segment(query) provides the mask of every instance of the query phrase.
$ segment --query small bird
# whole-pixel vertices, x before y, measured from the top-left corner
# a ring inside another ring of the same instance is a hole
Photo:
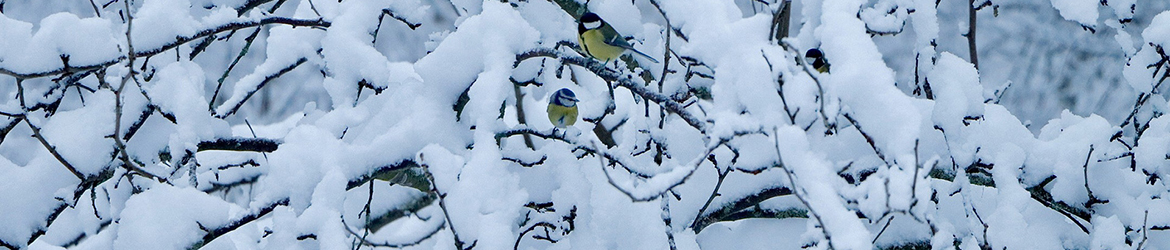
[[[824,73],[828,72],[830,68],[830,64],[826,60],[822,51],[816,48],[812,48],[807,51],[805,56],[806,62],[807,62],[820,73]]]
[[[550,122],[557,128],[566,128],[571,126],[576,122],[578,114],[578,109],[576,105],[578,100],[573,92],[567,88],[562,88],[554,93],[550,99],[547,111]]]
[[[589,55],[606,63],[617,59],[627,50],[644,57],[655,63],[659,62],[650,56],[633,48],[615,29],[604,21],[597,14],[589,12],[583,14],[579,20],[578,30],[579,38],[579,42]]]

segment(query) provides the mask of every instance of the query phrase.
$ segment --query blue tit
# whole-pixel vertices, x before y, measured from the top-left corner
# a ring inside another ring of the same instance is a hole
[[[807,51],[805,55],[806,62],[808,63],[820,73],[825,73],[829,72],[830,65],[825,58],[823,52],[816,48],[812,48]]]
[[[586,52],[591,56],[606,63],[616,60],[627,50],[644,57],[655,63],[659,62],[650,56],[633,48],[616,30],[604,21],[597,14],[589,12],[583,14],[579,20],[578,25],[579,42]]]
[[[547,111],[550,122],[557,128],[566,128],[571,126],[576,122],[578,114],[578,108],[576,104],[578,100],[573,92],[567,88],[562,88],[554,93],[550,99]]]

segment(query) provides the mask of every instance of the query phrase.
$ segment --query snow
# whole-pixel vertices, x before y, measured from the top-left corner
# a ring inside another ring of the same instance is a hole
[[[1141,34],[1145,41],[1151,44],[1165,47],[1170,44],[1170,30],[1165,29],[1170,26],[1170,10],[1165,12],[1162,12],[1155,16],[1151,22],[1149,27],[1142,32]]]
[[[171,63],[158,72],[158,79],[149,85],[143,86],[146,92],[160,109],[164,112],[173,114],[178,122],[176,134],[170,138],[168,144],[173,156],[177,158],[186,151],[197,151],[197,143],[201,141],[211,141],[218,137],[227,137],[230,131],[227,123],[209,116],[204,107],[207,102],[202,90],[206,81],[203,77],[203,69],[197,64],[188,61]]]
[[[931,84],[937,101],[934,107],[932,118],[935,124],[943,128],[944,132],[956,131],[962,129],[964,118],[969,117],[979,117],[983,115],[983,103],[982,88],[980,84],[977,71],[973,65],[948,52],[943,52],[927,79]]]
[[[1091,249],[1120,249],[1127,248],[1124,242],[1125,242],[1124,231],[1125,229],[1123,225],[1116,217],[1112,216],[1107,218],[1098,216],[1093,218],[1094,229],[1092,236]]]
[[[844,209],[838,196],[834,194],[836,183],[821,181],[830,179],[833,173],[829,171],[824,160],[814,154],[807,151],[807,143],[804,138],[802,130],[794,127],[786,127],[777,132],[776,136],[782,138],[786,145],[779,149],[784,165],[793,170],[788,170],[793,176],[789,177],[796,180],[796,185],[805,187],[803,191],[797,190],[807,202],[811,213],[815,213],[826,232],[832,241],[828,242],[834,249],[871,249],[870,234],[862,225],[853,213]],[[817,222],[809,220],[810,227]]]
[[[1137,0],[1108,0],[1103,3],[1112,8],[1117,19],[1121,20],[1125,20],[1132,19],[1135,13],[1136,5]]]
[[[126,249],[185,249],[200,241],[205,233],[204,228],[210,229],[222,227],[233,218],[243,213],[244,209],[191,188],[177,188],[166,185],[156,185],[155,187],[131,198],[126,203],[126,208],[122,211],[116,238],[113,243],[113,248]],[[168,225],[162,228],[153,225]]]
[[[879,148],[888,155],[897,158],[913,152],[915,136],[907,136],[919,134],[918,127],[921,116],[915,112],[909,98],[894,86],[893,72],[885,65],[876,46],[864,31],[864,23],[852,17],[860,7],[862,1],[829,1],[824,3],[824,12],[821,20],[824,24],[818,29],[822,42],[821,48],[832,67],[832,72],[841,72],[830,75],[827,80],[828,90],[839,93],[842,105],[851,110],[851,114],[865,130],[869,130]]]
[[[51,168],[34,168],[18,166],[4,159],[0,164],[0,170],[5,173],[0,179],[0,200],[4,201],[5,206],[0,207],[0,219],[8,223],[5,227],[0,227],[0,238],[20,243],[27,242],[30,234],[39,229],[45,228],[43,218],[36,216],[27,216],[31,214],[46,214],[62,204],[54,198],[54,193],[61,189],[69,188],[79,182],[76,178],[68,179],[59,177],[64,176],[72,176],[65,168],[58,165]],[[35,152],[37,156],[34,161],[29,163],[38,165],[56,162],[47,152]]]
[[[1098,1],[1092,0],[1052,0],[1052,6],[1058,10],[1061,16],[1070,21],[1074,21],[1084,26],[1091,27],[1096,26],[1099,13],[1097,10],[1098,6]]]
[[[177,37],[191,37],[201,28],[199,21],[192,17],[189,11],[191,4],[189,0],[145,0],[133,15],[135,21],[130,33],[131,39],[136,52],[154,48],[162,47]]]
[[[185,249],[196,245],[208,249],[353,249],[359,241],[412,245],[404,249],[450,249],[455,246],[497,249],[878,249],[931,245],[932,249],[1094,249],[1165,248],[1168,234],[1151,228],[1170,225],[1166,157],[1170,144],[1170,104],[1156,87],[1166,69],[1159,48],[1170,43],[1168,4],[1157,1],[976,1],[992,4],[979,14],[979,66],[965,59],[967,2],[916,0],[792,1],[791,37],[778,41],[768,34],[782,3],[708,0],[661,2],[662,16],[650,1],[572,1],[600,14],[642,51],[669,59],[628,71],[621,63],[600,73],[576,64],[591,59],[557,43],[576,41],[576,21],[554,1],[290,1],[238,11],[245,0],[132,1],[133,44],[137,52],[156,50],[201,30],[277,17],[330,22],[328,28],[271,24],[220,33],[195,57],[199,38],[127,63],[124,3],[96,7],[84,2],[7,1],[0,20],[0,92],[10,98],[2,103],[0,129],[0,243],[19,249]],[[581,120],[568,129],[556,129],[544,118],[550,93],[565,87],[578,93]],[[198,150],[201,142],[229,138],[244,142],[276,142],[275,149]],[[823,50],[832,70],[820,74],[799,63],[809,48]],[[123,166],[113,135],[124,136],[127,159],[159,178],[146,178]],[[202,242],[208,230],[243,223],[212,242]],[[121,131],[114,131],[115,106],[122,103]],[[85,184],[59,161],[50,149],[80,172]],[[544,55],[517,62],[519,54],[539,49]],[[402,215],[383,224],[368,220],[382,215]],[[1100,18],[1109,29],[1088,33]],[[602,144],[603,130],[612,136],[613,146]],[[394,17],[424,25],[413,30]],[[251,45],[243,40],[254,30],[260,31]],[[914,89],[930,83],[932,96]],[[52,145],[41,145],[31,125]],[[223,73],[247,49],[232,72]],[[407,174],[390,181],[386,172]]]
[[[62,56],[68,57],[69,66],[86,66],[110,62],[119,55],[118,42],[115,37],[109,20],[97,18],[82,18],[70,13],[57,13],[41,19],[37,33],[32,33],[32,25],[0,14],[0,32],[3,36],[0,40],[0,67],[26,74],[53,70],[63,66]]]
[[[53,145],[66,161],[80,173],[86,176],[97,175],[105,169],[113,152],[112,139],[107,137],[114,129],[113,119],[114,109],[114,94],[109,91],[101,91],[90,96],[89,105],[75,110],[63,111],[55,115],[53,119],[46,121],[41,127],[41,132],[46,141]],[[87,126],[77,126],[77,124],[84,124]]]
[[[321,41],[322,54],[327,68],[334,83],[324,85],[332,97],[335,108],[350,104],[357,94],[357,89],[344,83],[353,83],[364,81],[377,88],[385,88],[393,84],[401,84],[406,81],[421,81],[409,63],[392,63],[384,56],[376,51],[372,44],[369,35],[377,27],[375,21],[381,12],[376,6],[377,2],[373,1],[350,1],[340,4],[338,16],[329,30]]]

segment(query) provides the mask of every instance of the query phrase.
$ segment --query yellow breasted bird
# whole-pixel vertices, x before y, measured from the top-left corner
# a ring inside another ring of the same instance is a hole
[[[583,14],[579,20],[578,25],[579,42],[586,52],[591,56],[606,63],[616,60],[626,51],[631,51],[650,60],[655,63],[659,62],[650,56],[633,48],[615,29],[604,21],[597,14],[590,12]]]
[[[576,104],[578,100],[573,92],[567,88],[562,88],[554,93],[550,99],[547,111],[550,122],[557,128],[566,128],[571,126],[576,122],[578,114],[578,108]]]
[[[807,63],[808,63],[819,72],[824,73],[828,72],[830,69],[830,65],[825,58],[823,52],[816,48],[812,48],[807,51],[805,57]]]

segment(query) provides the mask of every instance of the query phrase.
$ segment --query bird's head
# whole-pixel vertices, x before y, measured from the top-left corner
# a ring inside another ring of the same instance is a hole
[[[562,88],[555,93],[552,99],[553,104],[568,107],[574,107],[578,101],[578,100],[573,92],[567,88]]]

